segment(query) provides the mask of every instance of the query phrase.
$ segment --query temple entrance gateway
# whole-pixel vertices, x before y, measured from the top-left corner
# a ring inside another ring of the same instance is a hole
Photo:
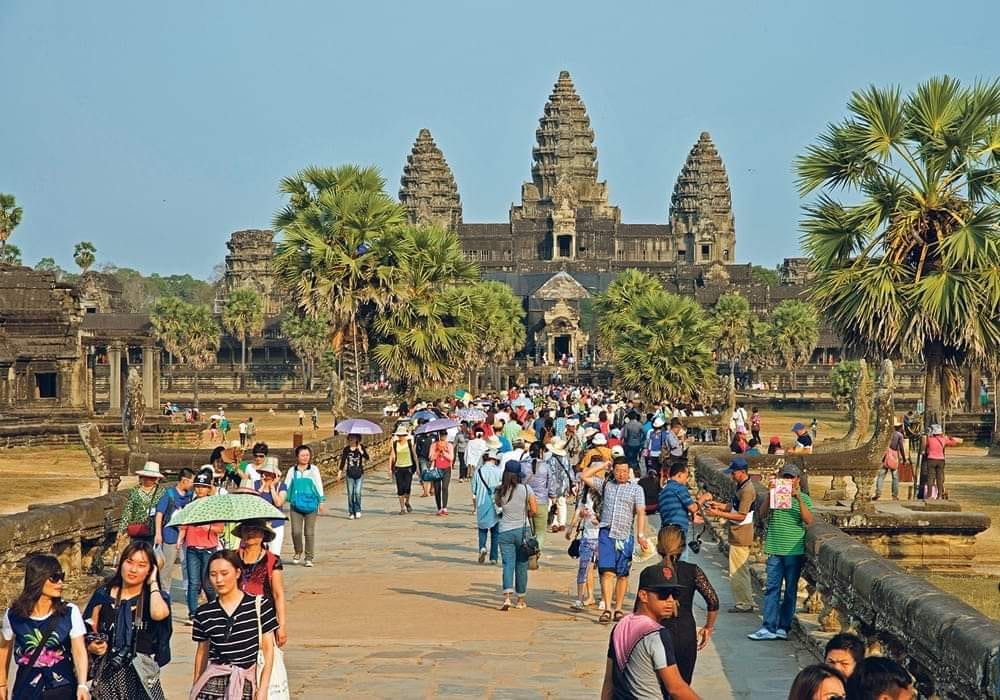
[[[554,351],[552,355],[553,360],[557,360],[563,356],[564,354],[568,356],[572,352],[571,337],[570,335],[558,335],[553,340],[553,347]]]

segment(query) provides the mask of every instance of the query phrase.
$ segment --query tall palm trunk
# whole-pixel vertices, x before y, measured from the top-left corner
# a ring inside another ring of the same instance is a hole
[[[247,337],[244,332],[241,336],[241,390],[246,389],[246,341]]]
[[[344,340],[343,367],[344,382],[347,396],[347,403],[351,410],[358,412],[362,411],[361,377],[363,369],[364,352],[363,345],[363,330],[358,328],[358,323],[353,319]]]
[[[199,385],[199,371],[196,365],[193,368],[194,372],[193,391],[193,404],[195,409],[199,409],[199,395],[198,391]]]

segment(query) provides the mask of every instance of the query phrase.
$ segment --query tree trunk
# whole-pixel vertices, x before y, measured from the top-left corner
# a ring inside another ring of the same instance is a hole
[[[926,341],[924,348],[925,376],[924,395],[924,420],[923,424],[925,429],[934,424],[943,424],[943,384],[945,379],[944,364],[944,348],[942,343],[938,341]]]
[[[199,375],[197,366],[193,366],[194,373],[193,390],[193,398],[194,408],[199,409],[198,379]]]
[[[360,330],[356,321],[352,321],[344,341],[343,352],[344,364],[343,371],[348,405],[351,410],[358,412],[362,411],[361,378],[363,368],[361,328]]]

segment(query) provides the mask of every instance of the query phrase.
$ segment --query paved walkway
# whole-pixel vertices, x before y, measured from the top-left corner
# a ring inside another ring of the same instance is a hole
[[[528,609],[499,612],[500,567],[478,565],[470,485],[453,482],[449,518],[435,517],[433,498],[414,497],[414,514],[400,517],[393,487],[382,473],[374,473],[365,479],[362,520],[347,520],[344,488],[331,489],[331,515],[319,518],[316,568],[287,566],[289,633],[286,658],[294,699],[366,698],[597,698],[602,683],[609,628],[597,623],[597,612],[576,613],[567,606],[575,597],[575,561],[565,555],[566,539],[549,534],[541,569],[529,573]],[[801,663],[794,642],[750,642],[745,635],[760,625],[758,616],[726,614],[731,603],[724,559],[711,544],[696,558],[719,592],[723,608],[712,644],[700,654],[693,687],[707,700],[784,698]],[[191,682],[193,651],[189,628],[176,623],[173,662],[164,671],[168,699],[185,698]],[[183,603],[173,606],[179,620],[186,616]],[[696,597],[696,617],[703,619],[701,600]],[[291,558],[289,535],[283,553]]]

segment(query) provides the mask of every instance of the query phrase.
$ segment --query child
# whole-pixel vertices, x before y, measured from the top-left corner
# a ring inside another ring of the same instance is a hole
[[[578,506],[566,531],[567,541],[580,529],[579,567],[577,575],[578,597],[571,606],[575,610],[581,610],[585,607],[594,604],[594,564],[597,552],[600,520],[599,515],[595,511],[593,500],[594,496],[592,489],[585,488],[584,493],[580,498]]]

